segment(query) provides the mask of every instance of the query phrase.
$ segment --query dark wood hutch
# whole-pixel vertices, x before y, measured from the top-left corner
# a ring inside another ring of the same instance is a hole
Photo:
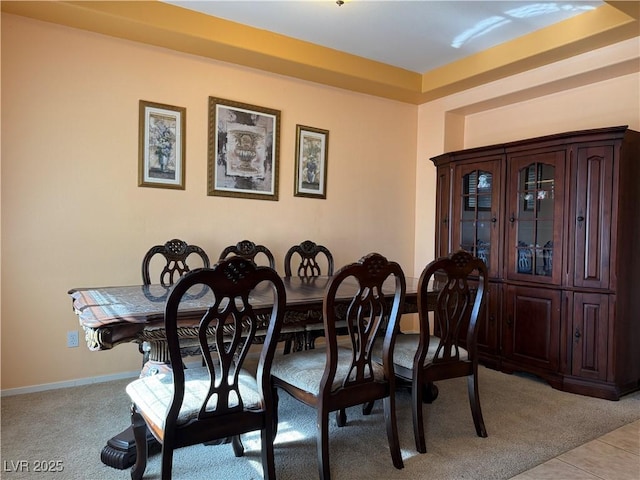
[[[507,372],[524,371],[541,377],[560,390],[613,400],[640,387],[640,134],[623,126],[553,135],[443,154],[431,159],[437,168],[436,258],[462,248],[485,260],[489,269],[490,287],[479,335],[481,361],[488,366]]]

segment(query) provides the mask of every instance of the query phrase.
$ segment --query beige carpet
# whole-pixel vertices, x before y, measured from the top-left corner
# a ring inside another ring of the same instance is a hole
[[[333,480],[346,479],[506,479],[601,435],[640,418],[640,393],[629,395],[616,403],[557,391],[535,378],[522,375],[507,375],[481,367],[480,375],[481,398],[488,438],[476,437],[468,405],[465,379],[439,382],[440,396],[434,404],[426,407],[428,454],[418,454],[414,447],[408,391],[398,393],[399,431],[405,467],[402,471],[393,468],[387,445],[381,403],[377,404],[371,416],[363,417],[358,408],[348,410],[348,426],[341,428],[335,427],[334,420],[330,436],[332,474]],[[128,402],[124,390],[127,380],[2,398],[1,439],[2,479],[58,479],[105,480],[130,478],[128,470],[117,470],[101,464],[100,452],[107,438],[128,426]],[[279,432],[276,441],[276,472],[280,480],[317,478],[315,438],[315,411],[282,394]],[[230,479],[262,479],[258,435],[251,434],[243,437],[246,450],[245,458],[235,458],[230,446],[197,446],[178,450],[174,462],[174,479],[194,480],[209,478]],[[37,473],[32,470],[38,461],[60,461],[65,470],[59,473]],[[159,455],[152,457],[145,478],[159,479]],[[21,460],[32,471],[10,472]]]

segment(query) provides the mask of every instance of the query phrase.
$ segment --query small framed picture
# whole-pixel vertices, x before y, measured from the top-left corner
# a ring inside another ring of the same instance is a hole
[[[309,197],[326,199],[327,168],[328,158],[328,141],[329,131],[317,128],[300,125],[296,125],[296,162],[294,195],[300,197]]]
[[[185,181],[186,108],[178,107],[140,100],[139,108],[139,186],[178,189],[185,189]]]
[[[209,97],[209,146],[208,173],[208,195],[270,200],[278,201],[279,136],[280,128],[280,111],[218,98]]]

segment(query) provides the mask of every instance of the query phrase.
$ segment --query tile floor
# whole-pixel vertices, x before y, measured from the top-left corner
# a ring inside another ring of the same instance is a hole
[[[561,455],[512,478],[513,480],[640,480],[640,419],[616,430]]]

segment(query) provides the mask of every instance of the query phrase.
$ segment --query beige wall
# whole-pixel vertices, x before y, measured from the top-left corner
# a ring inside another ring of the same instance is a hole
[[[411,276],[433,258],[435,170],[428,158],[447,151],[563,131],[626,124],[640,130],[638,38],[415,107],[148,46],[2,14],[2,390],[135,372],[141,359],[134,345],[122,345],[111,351],[90,352],[85,348],[65,348],[66,331],[78,328],[66,291],[77,286],[138,283],[140,258],[149,246],[176,236],[200,245],[214,257],[223,247],[244,237],[270,245],[280,263],[288,245],[310,237],[334,250],[338,264],[353,260],[375,249],[399,261]],[[206,196],[207,99],[209,95],[282,110],[280,201],[274,202]],[[138,103],[140,99],[187,107],[187,168],[185,192],[137,187]],[[297,123],[330,130],[328,200],[293,198],[295,127]]]
[[[90,352],[86,347],[66,348],[66,331],[79,328],[66,291],[73,287],[140,283],[140,260],[150,246],[177,237],[201,246],[215,259],[224,247],[245,238],[270,246],[281,266],[286,248],[308,238],[330,247],[339,266],[375,250],[399,262],[411,276],[413,264],[417,106],[350,92],[24,18],[2,14],[2,390],[139,370],[140,358],[135,345],[122,345],[110,351]],[[281,110],[280,198],[278,202],[206,196],[208,95]],[[186,189],[182,191],[137,187],[138,105],[139,99],[187,107]],[[293,197],[295,134],[297,123],[330,130],[326,200]]]

